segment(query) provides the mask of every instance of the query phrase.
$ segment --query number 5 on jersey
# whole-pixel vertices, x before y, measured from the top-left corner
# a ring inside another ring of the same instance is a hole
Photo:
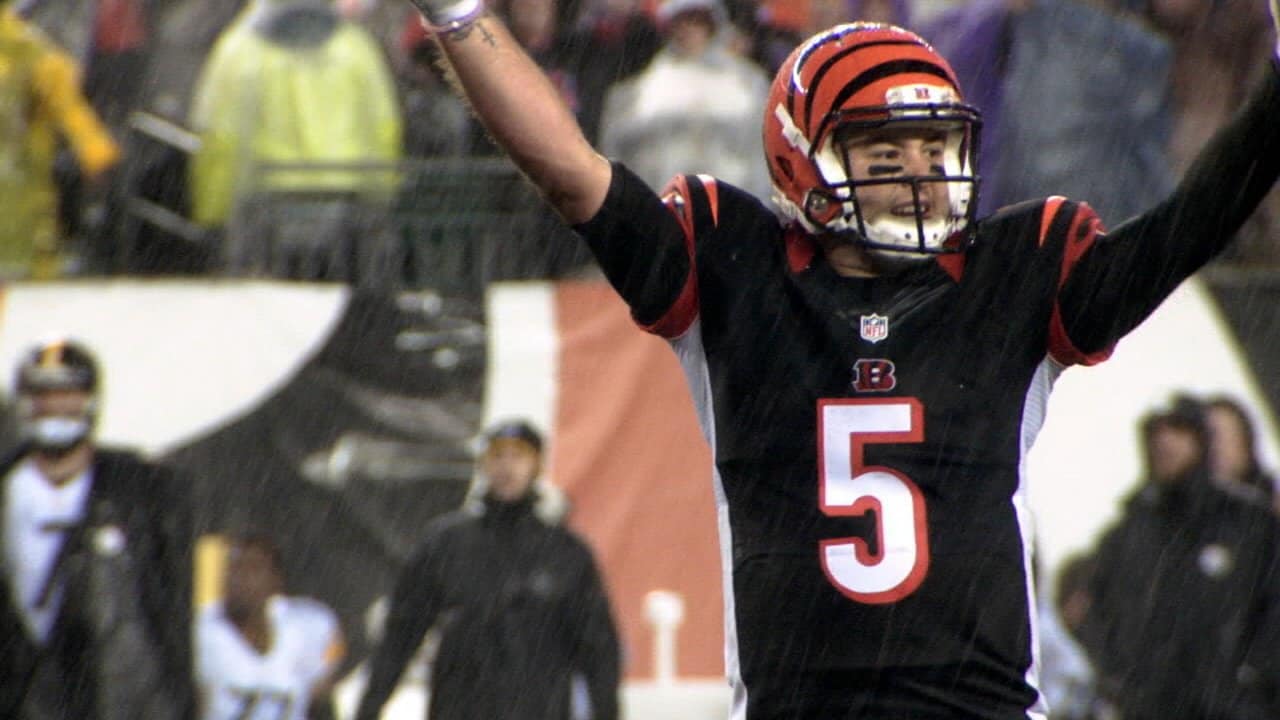
[[[916,398],[878,399],[827,399],[818,401],[819,477],[819,505],[827,516],[863,516],[874,512],[874,551],[862,536],[821,540],[819,551],[822,567],[830,582],[843,594],[859,603],[878,604],[895,602],[916,591],[930,566],[926,510],[923,495],[914,481],[894,468],[864,465],[864,446],[870,443],[915,443],[924,440],[923,408]]]

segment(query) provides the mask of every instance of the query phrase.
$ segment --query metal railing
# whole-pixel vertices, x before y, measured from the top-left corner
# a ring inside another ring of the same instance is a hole
[[[185,188],[172,185],[185,181],[185,160],[199,150],[201,143],[199,136],[178,124],[157,115],[138,111],[129,116],[125,170],[116,194],[119,216],[109,234],[111,248],[102,270],[116,274],[132,274],[147,264],[147,255],[158,251],[168,255],[210,256],[216,239],[204,228],[190,220],[182,200]]]
[[[224,232],[212,233],[189,220],[184,207],[167,207],[137,192],[129,192],[124,207],[128,217],[122,236],[145,228],[168,237],[176,253],[188,249],[212,253],[212,273],[345,281],[374,287],[429,288],[452,294],[479,296],[488,282],[501,279],[553,277],[589,262],[576,237],[556,219],[529,182],[506,158],[443,157],[414,159],[397,162],[318,162],[265,164],[255,169],[253,187],[239,198]],[[144,113],[136,113],[130,124],[138,139],[185,159],[199,149],[199,137],[172,122]],[[121,245],[126,256],[135,248],[126,239]]]

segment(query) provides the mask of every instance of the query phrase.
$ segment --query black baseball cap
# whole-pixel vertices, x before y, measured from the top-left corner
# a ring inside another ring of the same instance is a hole
[[[514,439],[523,441],[540,454],[543,449],[543,437],[529,422],[522,420],[507,420],[494,424],[484,434],[485,443],[486,447],[498,439]]]

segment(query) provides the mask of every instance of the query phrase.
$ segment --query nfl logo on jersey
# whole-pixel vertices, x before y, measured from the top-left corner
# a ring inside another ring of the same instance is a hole
[[[888,317],[875,314],[863,315],[860,318],[860,334],[862,339],[872,343],[876,343],[887,338],[889,329],[889,321]]]

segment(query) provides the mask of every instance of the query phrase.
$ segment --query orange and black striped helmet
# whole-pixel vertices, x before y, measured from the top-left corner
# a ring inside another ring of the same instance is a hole
[[[777,206],[786,219],[802,224],[810,233],[851,233],[854,239],[871,247],[906,254],[947,252],[965,246],[961,233],[972,225],[977,205],[977,148],[981,117],[977,109],[965,103],[951,66],[918,35],[891,25],[859,22],[839,25],[811,37],[794,50],[775,75],[764,117],[764,143]],[[880,128],[897,122],[945,129],[944,172],[928,176],[899,176],[892,180],[856,181],[849,176],[847,160],[837,141],[853,130]],[[918,205],[915,221],[891,220],[869,224],[859,212],[856,189],[860,184],[911,183],[918,204],[921,183],[947,183],[949,206],[945,219],[926,220]]]

